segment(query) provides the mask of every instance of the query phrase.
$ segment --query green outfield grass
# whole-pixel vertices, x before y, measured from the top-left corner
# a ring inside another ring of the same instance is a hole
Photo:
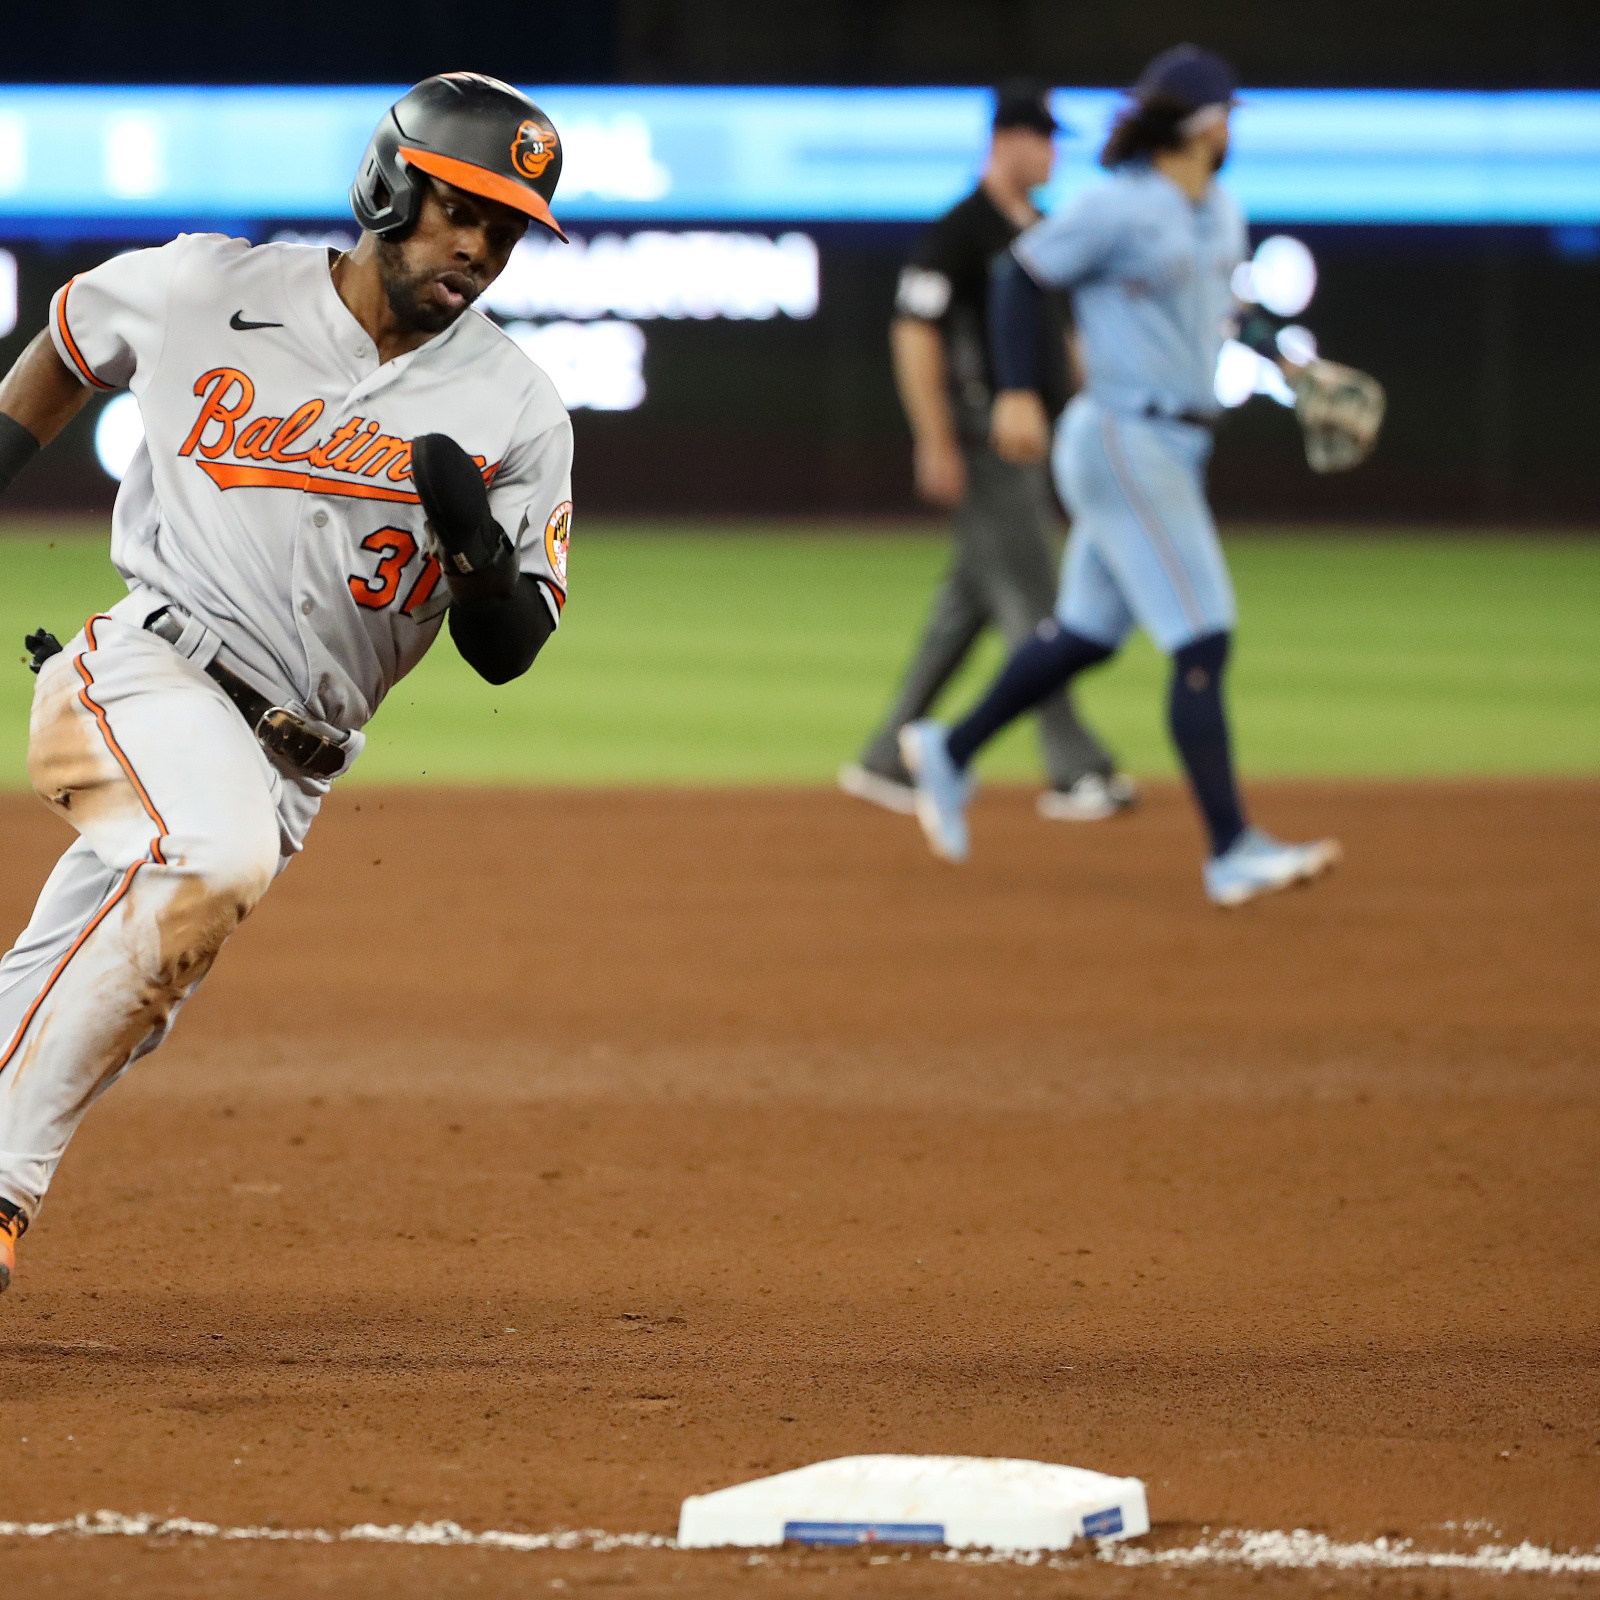
[[[572,557],[573,596],[561,631],[526,680],[491,690],[442,643],[380,712],[354,782],[828,782],[882,710],[946,557],[939,536],[801,529],[670,531],[618,526],[579,528]],[[1232,691],[1242,769],[1251,774],[1361,776],[1584,773],[1600,770],[1600,540],[1536,538],[1251,533],[1228,540],[1242,617]],[[23,633],[42,622],[64,636],[121,592],[99,532],[11,530],[0,542],[0,639],[16,664]],[[1173,764],[1162,730],[1162,663],[1142,638],[1082,687],[1084,708],[1135,773],[1170,773]],[[0,671],[0,786],[22,786],[30,676],[17,664]],[[1032,777],[1036,770],[1031,729],[1014,728],[983,762],[989,777]],[[946,702],[963,707],[999,659],[991,645]]]

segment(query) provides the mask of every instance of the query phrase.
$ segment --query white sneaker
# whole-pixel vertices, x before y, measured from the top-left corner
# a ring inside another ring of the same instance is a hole
[[[856,761],[840,767],[837,776],[838,787],[845,793],[900,815],[913,815],[916,808],[916,792],[913,786],[872,770]]]
[[[1109,777],[1091,773],[1081,777],[1067,789],[1048,789],[1039,795],[1036,803],[1038,814],[1045,819],[1081,822],[1103,820],[1138,805],[1138,790],[1132,779],[1122,773],[1113,773]]]

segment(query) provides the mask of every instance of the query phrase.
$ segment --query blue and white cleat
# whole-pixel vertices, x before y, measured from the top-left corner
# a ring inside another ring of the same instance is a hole
[[[1207,896],[1220,907],[1236,907],[1257,897],[1310,881],[1326,873],[1343,855],[1338,840],[1325,839],[1305,844],[1285,843],[1252,826],[1225,852],[1206,863],[1203,874]]]
[[[946,746],[947,728],[934,720],[922,720],[905,725],[898,734],[901,756],[915,783],[915,812],[933,854],[956,865],[965,862],[969,853],[969,833],[964,811],[971,795],[970,781],[952,763]]]

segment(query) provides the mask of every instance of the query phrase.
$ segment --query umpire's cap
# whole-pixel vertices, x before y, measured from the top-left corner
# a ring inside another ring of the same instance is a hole
[[[352,211],[363,228],[381,236],[401,234],[416,221],[423,187],[412,176],[412,168],[469,192],[523,212],[565,240],[549,204],[563,167],[560,140],[550,119],[527,97],[503,82],[480,74],[462,72],[431,77],[413,88],[387,112],[371,139],[350,192]]]
[[[1045,85],[1033,79],[1014,79],[999,85],[995,91],[995,108],[992,126],[996,132],[1012,128],[1024,128],[1048,137],[1060,131],[1061,126],[1054,117],[1050,102],[1050,89]]]

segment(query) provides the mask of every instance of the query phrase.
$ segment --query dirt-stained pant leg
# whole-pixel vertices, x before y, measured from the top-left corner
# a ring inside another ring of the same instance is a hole
[[[285,831],[283,783],[233,706],[210,678],[156,637],[107,618],[98,618],[40,673],[30,725],[29,768],[35,790],[81,835],[48,878],[28,928],[0,965],[0,1195],[34,1215],[69,1140],[90,1104],[137,1058],[157,1045],[235,927],[253,909],[298,841]]]
[[[1012,651],[1026,641],[1042,621],[1053,615],[1059,586],[1057,554],[1052,532],[1054,517],[1046,467],[1018,467],[1005,462],[987,448],[968,450],[969,491],[957,518],[963,571],[982,594],[987,615]],[[1088,773],[1108,775],[1115,770],[1115,760],[1079,718],[1069,693],[1059,692],[1042,703],[1036,713],[1043,762],[1053,787],[1066,788]]]

